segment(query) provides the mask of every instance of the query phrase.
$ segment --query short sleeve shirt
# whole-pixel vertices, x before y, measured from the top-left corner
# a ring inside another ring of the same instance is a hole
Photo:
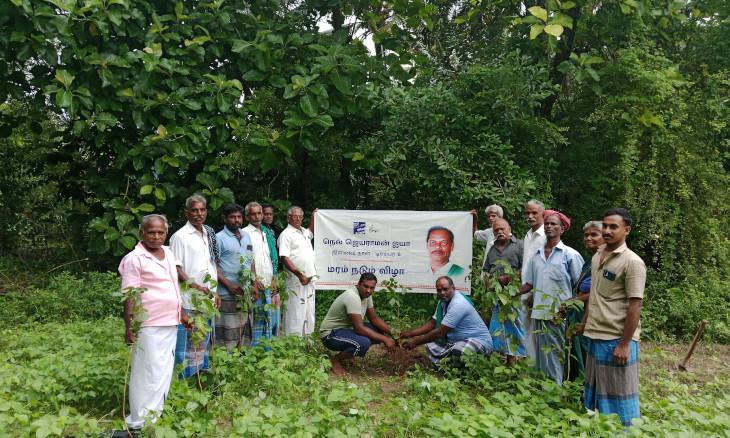
[[[239,230],[240,238],[236,237],[234,233],[224,226],[224,229],[216,234],[220,258],[219,266],[224,275],[227,280],[236,285],[240,285],[240,276],[243,269],[250,269],[253,258],[252,246],[249,234]],[[231,294],[220,282],[218,285],[218,291],[221,296],[227,296]]]
[[[177,259],[177,263],[187,275],[190,280],[198,284],[208,287],[212,291],[216,291],[210,284],[205,282],[205,277],[209,275],[212,281],[217,281],[217,267],[211,256],[209,246],[209,238],[205,226],[200,233],[189,221],[181,229],[174,233],[170,240],[170,248]],[[186,309],[193,309],[190,291],[182,291],[182,306]]]
[[[122,279],[121,288],[123,290],[129,287],[147,289],[141,296],[142,306],[147,314],[146,318],[142,323],[142,327],[165,326],[176,326],[179,322],[181,306],[181,299],[174,254],[166,247],[162,246],[165,256],[164,260],[160,260],[147,251],[140,241],[135,248],[122,259],[118,269]]]
[[[484,345],[485,348],[491,349],[492,343],[488,328],[474,307],[466,300],[461,293],[455,292],[452,298],[448,303],[441,300],[436,304],[443,307],[443,317],[441,324],[451,329],[447,333],[447,342],[454,343],[472,338],[477,340]],[[432,317],[436,319],[436,311]]]
[[[296,268],[306,276],[310,277],[316,274],[314,255],[314,251],[312,245],[312,234],[310,230],[302,227],[298,229],[290,225],[278,237],[279,256],[289,258]]]
[[[242,230],[248,234],[252,243],[255,267],[256,274],[266,288],[271,284],[273,276],[273,266],[271,260],[270,251],[266,234],[263,230],[255,227],[250,224]]]
[[[503,273],[503,267],[498,264],[497,261],[501,260],[505,262],[517,272],[520,272],[522,267],[524,251],[523,242],[512,235],[504,248],[500,253],[496,243],[488,251],[483,269],[491,274],[499,273]]]
[[[346,290],[334,300],[320,326],[320,333],[321,337],[328,336],[332,330],[344,328],[349,329],[354,329],[348,316],[350,314],[360,314],[364,319],[368,308],[373,308],[373,303],[372,296],[362,300],[356,288],[353,287]]]
[[[561,241],[552,250],[548,258],[545,258],[544,247],[539,248],[534,256],[530,259],[523,283],[528,283],[533,286],[534,300],[531,318],[542,320],[551,320],[562,302],[573,297],[573,286],[579,279],[584,261],[581,255],[575,250],[567,246]]]
[[[615,250],[601,264],[601,257],[605,250],[605,246],[601,247],[592,258],[591,271],[592,282],[590,291],[588,317],[584,331],[584,336],[594,339],[605,340],[614,340],[622,337],[624,326],[629,304],[629,298],[638,298],[643,299],[646,279],[646,268],[643,260],[624,244]],[[639,341],[640,331],[640,322],[631,339]]]

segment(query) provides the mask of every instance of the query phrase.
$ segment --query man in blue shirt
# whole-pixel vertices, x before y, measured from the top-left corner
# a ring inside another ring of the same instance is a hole
[[[461,356],[467,351],[477,354],[487,355],[493,350],[491,337],[486,325],[472,304],[460,293],[456,293],[453,281],[449,276],[440,276],[436,282],[436,289],[439,300],[436,311],[431,319],[419,328],[401,333],[401,338],[406,339],[403,343],[403,348],[412,349],[419,345],[425,344],[431,362],[436,364],[450,356],[456,365],[464,365]]]
[[[582,257],[576,250],[565,245],[561,240],[562,234],[569,229],[571,221],[565,214],[552,210],[544,210],[544,226],[546,241],[529,260],[520,291],[523,294],[533,291],[530,319],[532,329],[534,333],[533,342],[536,366],[558,384],[562,384],[564,375],[566,323],[562,306],[564,302],[572,298],[573,286],[579,279],[584,261]]]
[[[250,344],[251,336],[250,318],[248,312],[242,312],[241,301],[244,294],[244,290],[241,284],[241,273],[250,272],[253,262],[252,245],[249,235],[241,230],[243,219],[243,208],[236,204],[227,204],[223,206],[222,213],[225,224],[224,228],[216,234],[220,260],[218,264],[218,292],[221,298],[220,315],[216,317],[215,326],[215,337],[218,344],[225,345],[229,352],[236,347]]]

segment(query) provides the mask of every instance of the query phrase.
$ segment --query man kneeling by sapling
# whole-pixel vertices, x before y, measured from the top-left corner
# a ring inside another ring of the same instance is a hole
[[[439,299],[435,313],[430,320],[420,327],[412,330],[401,333],[401,339],[406,339],[401,345],[407,349],[412,349],[420,345],[425,344],[431,362],[436,366],[442,360],[450,357],[456,365],[463,365],[461,358],[465,352],[470,351],[476,354],[487,355],[493,351],[492,341],[488,328],[475,308],[465,296],[456,292],[452,279],[447,276],[440,276],[436,282],[437,295]]]
[[[331,305],[320,327],[320,335],[323,343],[328,349],[340,352],[331,358],[332,372],[339,375],[345,373],[343,363],[352,359],[356,356],[364,356],[372,344],[383,343],[390,351],[397,346],[391,335],[391,329],[376,313],[371,295],[375,292],[377,277],[371,273],[363,273],[356,286],[344,291]],[[366,315],[370,323],[363,323]]]

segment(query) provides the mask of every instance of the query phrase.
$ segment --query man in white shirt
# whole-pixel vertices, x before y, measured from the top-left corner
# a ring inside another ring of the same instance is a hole
[[[254,287],[254,297],[252,333],[251,346],[257,346],[262,338],[269,339],[278,334],[278,322],[276,318],[277,314],[273,313],[272,295],[277,293],[269,245],[266,232],[262,228],[263,213],[261,205],[256,202],[249,202],[244,209],[244,213],[249,224],[242,230],[249,235],[252,244],[254,268],[253,272],[255,276]]]
[[[475,242],[486,245],[482,265],[484,269],[488,253],[495,241],[495,236],[492,227],[496,219],[500,219],[503,218],[503,211],[502,207],[496,204],[492,204],[485,208],[485,212],[488,220],[488,227],[483,230],[478,230],[477,219],[477,214],[476,210],[472,210],[471,213],[473,217],[473,237]]]
[[[182,288],[181,297],[183,311],[190,317],[195,316],[196,309],[193,303],[192,294],[200,292],[216,300],[216,305],[220,304],[220,298],[216,293],[217,272],[215,234],[210,227],[204,225],[207,218],[207,202],[205,198],[199,195],[193,195],[186,199],[185,208],[187,223],[170,237],[170,248],[175,256],[179,282],[189,282],[189,289]],[[186,330],[184,326],[180,325],[178,331],[178,336],[176,350],[176,364],[185,362],[184,377],[189,377],[200,371],[205,371],[209,369],[208,356],[211,334],[209,333],[201,345],[194,345],[191,338],[191,331]]]
[[[286,288],[289,295],[285,314],[283,320],[283,335],[294,334],[300,336],[310,335],[313,331],[315,323],[315,295],[314,278],[316,274],[314,251],[312,245],[314,222],[314,212],[310,224],[310,229],[302,227],[303,211],[299,206],[291,206],[287,213],[288,226],[281,233],[278,239],[279,255],[283,264],[289,275],[286,282]]]
[[[544,247],[546,240],[544,229],[544,221],[543,214],[545,210],[544,203],[538,200],[532,199],[525,204],[525,218],[530,227],[523,240],[524,248],[523,262],[521,276],[523,285],[530,259],[537,253],[538,249]],[[534,335],[530,315],[530,309],[527,303],[528,299],[532,296],[532,293],[527,293],[521,296],[522,304],[522,311],[520,315],[525,331],[526,337],[525,344],[527,356],[534,360],[538,359],[534,346]]]

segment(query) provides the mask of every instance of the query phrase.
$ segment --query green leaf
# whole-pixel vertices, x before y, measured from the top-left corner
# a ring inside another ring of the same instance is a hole
[[[568,15],[562,13],[558,13],[553,17],[552,17],[549,23],[551,25],[560,25],[564,27],[572,29],[573,27],[573,18]]]
[[[543,31],[545,27],[544,25],[538,24],[533,24],[530,28],[530,40],[534,39],[540,35]]]
[[[305,114],[310,117],[317,117],[317,112],[316,103],[311,99],[309,95],[305,95],[300,98],[300,107]]]
[[[253,43],[247,41],[241,40],[234,40],[231,49],[231,51],[235,53],[239,53],[243,51],[249,47],[253,46]]]
[[[147,203],[143,203],[139,205],[138,204],[137,208],[139,211],[146,212],[150,212],[154,211],[155,207],[151,204]]]
[[[137,242],[136,238],[130,235],[125,235],[121,237],[120,242],[125,248],[129,250],[133,249]]]
[[[72,106],[72,93],[63,89],[59,89],[56,93],[56,103],[59,107],[64,108],[68,108]]]
[[[572,1],[566,1],[561,4],[560,7],[563,10],[568,10],[574,8],[576,5],[576,3]]]
[[[348,95],[352,94],[351,85],[349,78],[340,74],[336,73],[330,76],[330,78],[335,88],[343,94]]]
[[[56,71],[55,79],[63,85],[67,89],[70,87],[75,78],[75,76],[65,70],[61,69]]]
[[[533,6],[528,9],[528,10],[530,14],[539,18],[544,22],[547,22],[547,14],[548,16],[547,10],[539,6]]]
[[[552,24],[544,27],[544,32],[553,36],[558,37],[564,32],[564,30],[563,26],[554,24]]]
[[[150,184],[146,185],[145,185],[140,188],[140,195],[147,195],[153,192],[153,185],[148,185]]]
[[[155,198],[161,201],[165,201],[167,198],[166,193],[164,189],[160,187],[156,187],[154,191]]]

